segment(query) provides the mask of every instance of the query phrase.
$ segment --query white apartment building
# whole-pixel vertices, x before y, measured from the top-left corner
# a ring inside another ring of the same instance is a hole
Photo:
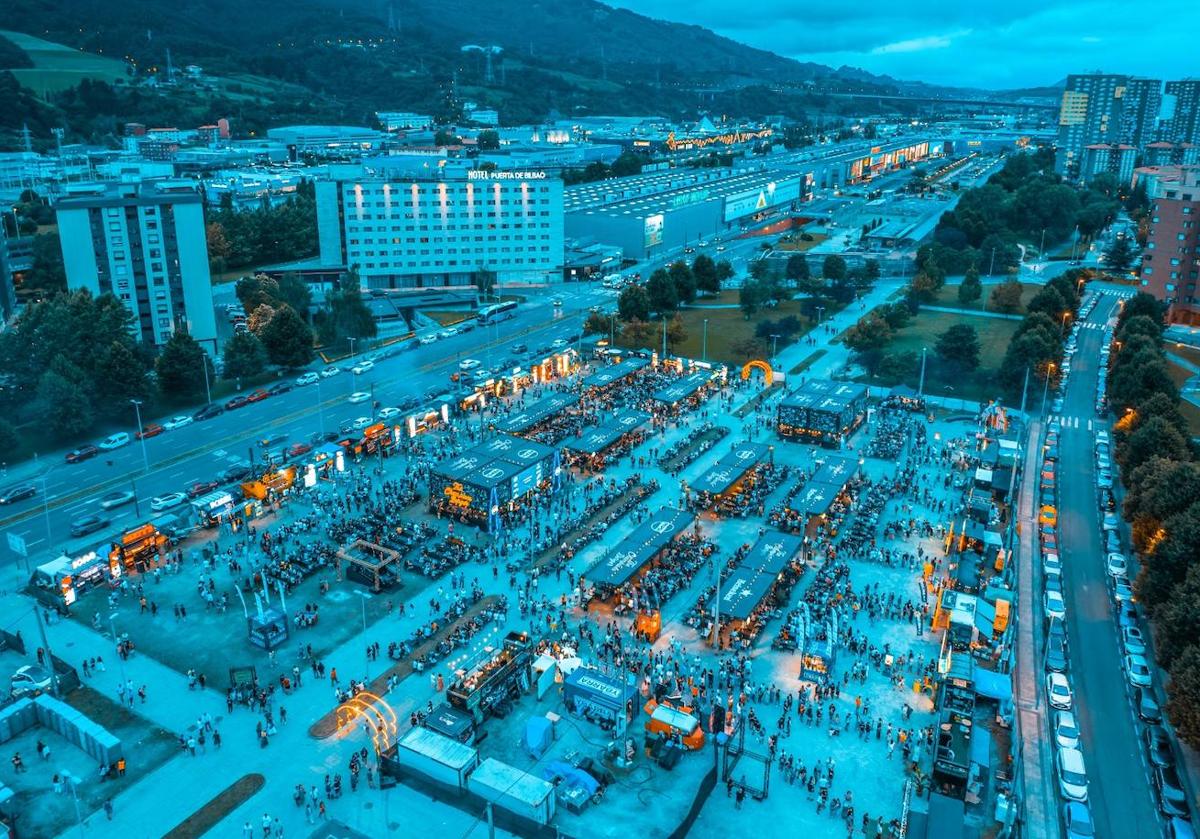
[[[564,256],[563,225],[563,189],[561,180],[540,170],[455,170],[436,168],[414,172],[412,161],[394,161],[355,167],[331,167],[331,178],[316,182],[321,264],[356,270],[365,289],[429,288],[472,285],[480,271],[494,271],[497,284],[544,284],[561,280]]]
[[[211,352],[215,352],[217,336],[201,196],[194,181],[162,180],[68,184],[55,205],[68,289],[86,288],[97,296],[109,292],[122,301],[133,315],[138,338],[149,345],[162,346],[180,326]]]

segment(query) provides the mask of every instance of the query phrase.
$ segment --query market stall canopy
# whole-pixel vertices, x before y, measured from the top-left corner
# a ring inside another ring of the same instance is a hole
[[[650,415],[640,411],[625,411],[619,417],[585,433],[581,437],[568,440],[563,443],[564,448],[579,454],[599,454],[626,435],[636,430],[650,420]]]
[[[585,388],[604,387],[614,384],[646,367],[650,364],[648,359],[637,357],[631,357],[620,362],[600,369],[584,379],[582,383]]]
[[[614,548],[584,576],[595,584],[618,586],[629,580],[639,570],[691,524],[694,519],[693,514],[671,508],[666,508],[653,515],[650,519],[640,525]]]
[[[801,550],[804,541],[799,536],[785,533],[767,533],[755,544],[738,565],[742,568],[748,568],[755,572],[775,576],[781,572]]]
[[[510,435],[500,435],[476,447],[472,450],[484,452],[499,460],[522,466],[526,466],[552,458],[555,452],[553,447],[534,441]]]
[[[816,379],[812,379],[794,391],[786,395],[780,403],[780,408],[790,408],[824,413],[839,414],[867,398],[868,391],[865,385],[854,383]]]
[[[857,473],[859,466],[857,458],[845,455],[829,454],[814,474],[810,482],[834,485],[840,489],[845,487],[846,483]]]
[[[817,483],[810,481],[803,488],[799,494],[791,503],[794,510],[802,515],[807,517],[823,515],[827,512],[840,492],[842,487],[829,484]]]
[[[499,422],[496,427],[502,433],[518,434],[531,428],[565,410],[577,404],[580,398],[576,395],[570,394],[556,393],[535,402],[528,406],[520,412],[509,416]]]
[[[655,401],[669,405],[674,405],[693,395],[706,385],[713,377],[713,371],[698,371],[683,377],[665,386],[654,393],[652,397]]]
[[[750,616],[766,594],[775,579],[775,575],[759,573],[750,568],[739,566],[722,585],[719,613],[721,617],[736,620],[744,620]]]
[[[753,468],[769,456],[771,447],[762,443],[742,442],[734,444],[734,449],[722,457],[707,471],[690,484],[696,491],[717,495],[725,492]]]

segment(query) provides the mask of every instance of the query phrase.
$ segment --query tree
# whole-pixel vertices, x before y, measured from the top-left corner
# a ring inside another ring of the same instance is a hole
[[[978,270],[973,264],[968,269],[958,290],[958,301],[964,305],[970,306],[977,302],[982,296],[982,287]]]
[[[935,280],[923,271],[915,275],[909,286],[908,293],[910,297],[918,302],[918,304],[931,302],[935,299],[937,291],[937,285]]]
[[[206,239],[208,255],[212,271],[219,273],[224,271],[231,253],[231,248],[223,226],[219,221],[211,221],[206,226]]]
[[[0,451],[5,452],[7,457],[11,459],[13,454],[19,450],[21,446],[21,440],[13,424],[6,419],[0,417]]]
[[[618,298],[618,314],[621,320],[628,322],[635,320],[644,321],[649,320],[651,308],[650,301],[645,288],[639,285],[630,285],[622,290]]]
[[[611,175],[614,177],[627,177],[641,173],[644,163],[644,158],[640,155],[631,151],[625,151],[611,164]]]
[[[880,350],[890,343],[894,336],[893,331],[885,319],[873,312],[860,319],[846,331],[843,342],[850,350],[856,353],[861,353],[872,350]]]
[[[609,317],[600,312],[590,312],[583,324],[583,334],[595,334],[608,335],[611,330],[612,324]]]
[[[696,296],[697,284],[690,267],[684,261],[678,261],[671,264],[668,272],[675,289],[676,296],[679,303],[688,304],[694,301]]]
[[[749,265],[749,273],[751,278],[761,282],[767,280],[771,272],[771,267],[765,258],[758,258],[751,261]]]
[[[214,375],[211,360],[195,339],[182,329],[177,329],[164,346],[156,362],[156,370],[159,387],[164,396],[174,400],[183,401],[196,399],[205,393],[205,372],[206,366],[210,382]]]
[[[145,360],[128,341],[113,338],[106,347],[97,347],[94,371],[95,405],[100,406],[108,417],[125,417],[130,399],[146,400],[151,396],[152,387]]]
[[[884,353],[878,363],[876,371],[878,376],[888,382],[897,383],[911,375],[916,371],[919,360],[917,353],[910,351]]]
[[[1053,286],[1047,285],[1037,291],[1026,305],[1027,313],[1041,312],[1045,314],[1062,327],[1064,320],[1064,315],[1070,312],[1069,304]]]
[[[1020,309],[1022,292],[1022,286],[1014,280],[1009,279],[999,285],[994,287],[989,297],[989,306],[996,311],[1004,313],[1015,313]]]
[[[83,389],[75,382],[53,370],[48,370],[41,378],[37,390],[37,413],[41,417],[39,427],[53,439],[62,440],[80,436],[89,431],[93,422],[92,405]]]
[[[1162,393],[1174,402],[1178,400],[1178,390],[1172,379],[1166,362],[1160,352],[1141,351],[1137,352],[1125,352],[1120,354],[1109,376],[1109,401],[1119,415],[1127,408],[1133,408],[1150,399],[1155,393]]]
[[[654,330],[652,325],[638,318],[633,318],[628,321],[623,328],[622,333],[623,339],[627,345],[634,347],[644,347],[648,341],[651,335]]]
[[[235,284],[235,293],[244,310],[249,314],[262,305],[273,306],[280,301],[280,292],[278,284],[275,280],[265,275],[259,275],[241,277]]]
[[[680,344],[687,340],[688,334],[682,318],[680,314],[676,313],[667,323],[666,334],[668,348],[673,351]]]
[[[785,268],[785,278],[799,283],[809,279],[811,275],[806,257],[802,254],[797,253],[789,256]]]
[[[274,316],[277,310],[274,305],[263,303],[249,311],[249,316],[247,322],[247,328],[255,334],[260,334],[261,332]]]
[[[765,289],[761,281],[747,278],[742,284],[739,290],[739,305],[746,319],[748,319],[755,314],[766,299]]]
[[[1188,647],[1197,643],[1196,629],[1200,624],[1200,565],[1193,565],[1188,569],[1183,581],[1174,587],[1155,612],[1155,651],[1157,662],[1162,666],[1170,669]]]
[[[873,285],[881,276],[881,268],[878,260],[872,258],[865,261],[863,271],[863,277],[866,284]]]
[[[1124,443],[1117,448],[1116,457],[1122,468],[1122,476],[1125,481],[1129,481],[1131,473],[1155,456],[1181,461],[1187,457],[1188,449],[1186,438],[1174,427],[1161,417],[1153,417],[1140,424]]]
[[[762,341],[754,338],[744,338],[734,342],[730,346],[730,353],[740,364],[753,360],[762,360],[768,357],[769,349]]]
[[[721,282],[718,272],[718,266],[707,254],[699,254],[693,262],[691,271],[695,281],[695,286],[698,291],[707,294],[720,294]]]
[[[357,283],[346,283],[339,289],[328,294],[326,300],[326,310],[325,317],[333,323],[335,333],[340,340],[347,340],[352,338],[357,341],[373,337],[377,334],[377,324],[373,314],[367,304]]]
[[[263,373],[268,362],[267,353],[260,339],[253,333],[246,331],[235,334],[225,347],[223,377],[228,380],[257,377]]]
[[[479,268],[474,272],[473,283],[479,290],[480,295],[486,299],[494,295],[495,291],[497,276],[495,271],[485,268]],[[359,284],[356,280],[353,284],[357,287]]]
[[[43,296],[66,289],[66,278],[60,239],[57,232],[37,234],[32,240],[32,265],[25,278],[24,288],[41,290]]]
[[[720,260],[716,265],[717,279],[719,284],[734,277],[734,270],[732,264],[727,260]]]
[[[1143,315],[1148,317],[1155,322],[1161,324],[1166,314],[1166,305],[1146,292],[1140,292],[1127,300],[1118,317],[1118,330],[1127,321],[1132,318]]]
[[[976,329],[972,326],[965,324],[954,324],[948,328],[939,336],[935,345],[935,351],[942,360],[962,371],[974,371],[979,365],[980,346]]]
[[[884,318],[890,327],[894,330],[898,330],[903,328],[908,325],[912,315],[910,308],[902,302],[891,304],[884,304],[876,309],[877,313]]]
[[[829,281],[836,283],[845,279],[847,272],[847,266],[844,258],[835,254],[829,254],[824,260],[822,270],[822,276]]]
[[[486,129],[479,132],[476,139],[476,148],[480,151],[490,151],[500,149],[500,137],[497,131],[493,129]]]
[[[675,284],[667,270],[659,268],[652,273],[646,284],[646,290],[651,310],[660,314],[673,312],[678,308],[679,300]]]
[[[298,368],[310,362],[313,356],[313,334],[308,326],[290,306],[283,304],[262,330],[259,336],[271,362],[289,369]]]
[[[1122,273],[1128,271],[1133,261],[1134,253],[1129,236],[1118,236],[1105,253],[1105,261],[1108,267],[1117,272]]]
[[[1182,739],[1193,748],[1200,747],[1200,645],[1192,644],[1185,649],[1174,663],[1170,670],[1171,680],[1167,686],[1168,700],[1166,704],[1166,710],[1174,727]]]
[[[308,284],[295,272],[286,272],[278,282],[278,300],[290,306],[307,321],[312,302],[312,294]]]

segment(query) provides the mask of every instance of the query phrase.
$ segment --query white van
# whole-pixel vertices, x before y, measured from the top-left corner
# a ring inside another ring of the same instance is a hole
[[[120,432],[111,435],[99,443],[98,448],[105,450],[113,450],[130,444],[131,437],[128,433]]]

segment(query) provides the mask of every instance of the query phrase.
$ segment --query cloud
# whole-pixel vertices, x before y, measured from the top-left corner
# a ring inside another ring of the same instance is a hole
[[[1122,41],[1120,50],[1112,50],[1110,38],[1094,35],[1096,22],[1128,20],[1129,7],[1125,0],[933,0],[910,4],[865,4],[847,14],[845,3],[821,0],[798,4],[791,0],[751,0],[745,4],[716,0],[603,0],[652,17],[701,25],[740,42],[801,60],[836,66],[847,65],[898,78],[958,86],[1001,88],[1051,84],[1071,73],[1099,69],[1162,78],[1179,78],[1195,74],[1194,27],[1179,26],[1181,20],[1195,19],[1194,0],[1161,0],[1154,13],[1138,19],[1138,37]]]
[[[872,55],[884,55],[894,53],[900,53],[919,52],[950,47],[954,36],[948,35],[935,35],[908,39],[878,46],[871,50]]]

